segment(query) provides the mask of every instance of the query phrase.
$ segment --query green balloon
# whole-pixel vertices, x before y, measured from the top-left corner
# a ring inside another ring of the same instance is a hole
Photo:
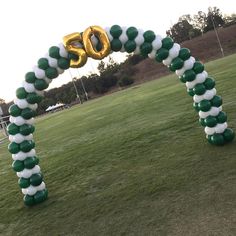
[[[34,72],[28,72],[27,74],[26,72],[25,78],[26,82],[30,83],[34,83],[37,78],[36,77]]]
[[[234,131],[232,129],[228,128],[224,131],[223,135],[226,142],[230,142],[234,139],[235,135]]]
[[[138,32],[137,28],[133,27],[129,27],[126,32],[127,36],[129,40],[134,40],[138,34]]]
[[[164,48],[168,50],[171,49],[174,43],[172,38],[168,37],[166,37],[162,39],[162,48]]]
[[[184,64],[184,62],[181,58],[177,57],[173,59],[170,65],[169,69],[174,72],[175,71],[182,68]]]
[[[33,141],[29,141],[25,140],[18,146],[20,146],[20,150],[24,152],[28,152],[35,147],[35,145]]]
[[[193,97],[195,94],[193,91],[193,89],[187,89],[188,94]]]
[[[21,177],[20,179],[19,177],[18,184],[21,188],[26,188],[30,186],[30,182],[29,179]]]
[[[14,171],[18,172],[22,171],[25,167],[24,166],[24,162],[19,160],[15,160],[12,164],[12,167]]]
[[[11,154],[15,154],[19,152],[20,150],[20,148],[18,144],[14,142],[12,142],[8,145],[8,149]]]
[[[193,81],[194,79],[195,81],[196,76],[195,72],[192,70],[186,70],[182,76],[184,80],[185,80],[189,82]]]
[[[19,127],[19,132],[23,135],[29,135],[30,133],[34,133],[32,131],[32,127],[34,126],[27,124],[23,124],[23,125]]]
[[[203,95],[205,93],[206,89],[204,85],[202,84],[198,84],[194,86],[196,87],[193,88],[194,93],[197,95]]]
[[[12,104],[9,108],[8,110],[11,116],[12,116],[16,117],[20,115],[22,111],[23,110],[19,108],[16,104]]]
[[[40,91],[45,89],[49,87],[47,86],[49,86],[45,80],[41,79],[36,79],[36,81],[34,83],[35,88],[38,90],[40,90]]]
[[[211,139],[212,135],[207,135],[207,139],[210,144],[213,144]]]
[[[220,96],[216,96],[218,95],[214,96],[212,100],[211,101],[212,106],[219,107],[222,105],[222,97]]]
[[[34,117],[34,111],[33,110],[29,108],[26,108],[22,110],[21,115],[24,119],[29,119],[33,117]]]
[[[68,69],[70,66],[70,60],[66,58],[63,58],[63,57],[57,60],[59,61],[57,63],[59,68],[63,69],[64,70]]]
[[[227,121],[227,116],[225,112],[221,111],[220,111],[217,117],[216,116],[218,123],[223,123]]]
[[[34,199],[35,203],[39,203],[42,202],[47,199],[47,191],[43,190],[41,191],[37,191],[35,195],[34,194]]]
[[[35,157],[35,165],[38,165],[39,163],[39,158],[37,157]]]
[[[46,69],[45,73],[47,77],[47,78],[52,79],[56,78],[58,76],[58,72],[56,68],[50,67],[47,69]]]
[[[143,34],[145,42],[147,42],[151,43],[155,38],[156,37],[154,32],[150,30],[147,31],[143,33],[145,34]]]
[[[216,133],[211,136],[211,140],[214,145],[223,145],[225,143],[224,136],[221,134]]]
[[[34,197],[35,196],[25,195],[23,199],[24,200],[24,204],[27,206],[33,206],[35,204]]]
[[[28,157],[24,160],[24,164],[25,168],[30,169],[31,169],[35,166],[37,161],[35,157]]]
[[[33,104],[41,102],[42,98],[42,97],[37,94],[33,92],[34,93],[30,93],[28,94],[26,99],[28,103]]]
[[[191,54],[190,50],[187,48],[181,48],[179,52],[179,53],[178,57],[182,59],[184,61],[190,58]]]
[[[7,128],[7,132],[12,135],[14,135],[18,133],[19,133],[19,126],[15,125],[17,124],[12,123],[8,125]]]
[[[196,74],[201,73],[204,71],[204,65],[198,61],[197,60],[194,64],[193,70]]]
[[[134,51],[135,51],[136,47],[136,45],[135,41],[131,40],[129,40],[125,43],[124,47],[126,51],[126,52],[130,53]]]
[[[188,81],[184,78],[186,77],[180,76],[179,78],[182,83],[186,83]],[[195,95],[194,93],[193,97]],[[193,90],[192,89],[192,91],[193,91]]]
[[[38,61],[38,67],[43,70],[46,70],[49,66],[48,59],[44,58],[40,58]]]
[[[204,122],[204,119],[203,118],[199,118],[199,122],[204,128],[206,126]]]
[[[168,50],[164,48],[160,48],[157,52],[155,58],[157,62],[162,62],[162,60],[166,59],[168,57],[169,53],[169,51]]]
[[[111,42],[111,50],[117,52],[121,50],[122,46],[122,42],[118,39],[113,39]]]
[[[204,121],[205,125],[209,127],[215,127],[217,123],[217,121],[216,117],[212,116],[209,116],[205,118]]]
[[[200,110],[205,112],[210,110],[211,108],[211,102],[207,100],[203,100],[198,103],[199,110]]]
[[[24,87],[21,87],[17,89],[16,92],[16,97],[20,99],[25,99],[26,98],[28,94],[25,89]]]
[[[30,181],[31,185],[36,186],[40,185],[42,183],[42,179],[43,179],[41,174],[39,172],[38,174],[34,174],[30,177]]]
[[[203,83],[207,90],[208,89],[209,90],[214,88],[215,86],[215,80],[212,78],[208,77],[208,79],[207,77],[204,83]]]
[[[110,34],[111,34],[113,38],[119,38],[122,33],[122,28],[118,25],[113,25],[110,29]]]
[[[152,50],[152,44],[147,42],[145,42],[141,45],[140,50],[141,54],[144,56],[145,56],[151,52]]]
[[[194,108],[198,113],[199,111],[198,103],[194,102],[193,105]]]
[[[50,57],[58,59],[61,57],[60,54],[60,48],[55,46],[53,46],[49,48],[49,53]]]

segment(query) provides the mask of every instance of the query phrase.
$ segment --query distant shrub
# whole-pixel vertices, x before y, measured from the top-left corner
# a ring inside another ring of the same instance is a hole
[[[121,86],[122,87],[127,86],[133,83],[134,83],[134,79],[133,79],[129,77],[125,76],[121,78],[118,83],[120,87]]]

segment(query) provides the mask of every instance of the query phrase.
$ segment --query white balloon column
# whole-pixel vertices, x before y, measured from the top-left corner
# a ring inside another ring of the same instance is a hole
[[[8,149],[11,154],[14,161],[12,165],[19,178],[18,183],[22,190],[25,205],[30,206],[41,202],[46,199],[48,194],[39,165],[39,161],[34,148],[33,133],[35,129],[33,125],[34,119],[39,102],[42,100],[43,92],[56,77],[70,67],[82,67],[86,62],[88,57],[96,59],[101,59],[109,55],[112,51],[116,52],[120,51],[148,56],[158,62],[161,62],[178,75],[180,81],[186,84],[188,94],[193,97],[194,102],[193,106],[199,114],[201,125],[205,127],[205,132],[209,143],[217,145],[222,145],[233,140],[234,136],[234,131],[227,126],[227,116],[222,110],[222,98],[216,94],[215,84],[215,80],[207,75],[203,64],[195,59],[187,48],[182,48],[169,37],[163,38],[150,30],[146,31],[132,27],[121,27],[117,25],[113,25],[112,27],[103,29],[98,26],[91,26],[82,33],[75,33],[65,36],[62,43],[57,46],[51,47],[44,57],[40,58],[37,63],[30,72],[26,73],[22,86],[16,90],[16,98],[13,105],[9,108],[10,118],[10,122],[8,129],[10,143]]]

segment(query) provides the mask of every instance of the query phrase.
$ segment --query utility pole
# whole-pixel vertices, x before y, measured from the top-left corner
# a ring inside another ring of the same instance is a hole
[[[69,71],[72,81],[76,94],[77,99],[78,99],[80,104],[82,104],[82,101],[79,95],[77,87],[74,80],[76,79],[74,78],[73,78],[72,74],[69,68]]]
[[[213,25],[214,31],[216,35],[216,36],[219,46],[220,49],[222,54],[222,57],[224,57],[224,53],[222,45],[219,38],[218,31],[215,25],[215,22],[214,21],[212,11],[211,14],[211,20]]]

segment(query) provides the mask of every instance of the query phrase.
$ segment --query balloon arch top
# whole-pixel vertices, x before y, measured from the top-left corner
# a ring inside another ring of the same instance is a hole
[[[10,143],[7,148],[12,155],[13,161],[12,167],[19,178],[18,183],[22,190],[25,205],[30,206],[41,202],[47,199],[48,194],[39,165],[39,161],[34,148],[33,133],[35,129],[33,125],[38,103],[42,100],[43,92],[56,77],[70,67],[81,67],[87,62],[87,58],[102,59],[111,53],[119,51],[144,55],[149,57],[168,66],[170,70],[176,73],[180,81],[186,84],[188,94],[193,97],[193,106],[199,115],[199,122],[204,128],[208,142],[217,145],[222,145],[233,140],[234,136],[234,131],[227,126],[227,118],[226,113],[222,111],[222,98],[216,95],[215,82],[204,69],[204,65],[192,56],[190,50],[186,48],[182,48],[169,37],[163,38],[150,30],[146,31],[132,27],[121,27],[117,25],[113,25],[112,27],[104,29],[98,26],[92,26],[88,28],[82,33],[73,33],[64,37],[63,42],[56,46],[50,47],[48,53],[43,57],[39,59],[37,63],[30,72],[27,72],[21,86],[16,91],[16,98],[13,105],[9,107],[10,119],[10,123],[8,129]]]

